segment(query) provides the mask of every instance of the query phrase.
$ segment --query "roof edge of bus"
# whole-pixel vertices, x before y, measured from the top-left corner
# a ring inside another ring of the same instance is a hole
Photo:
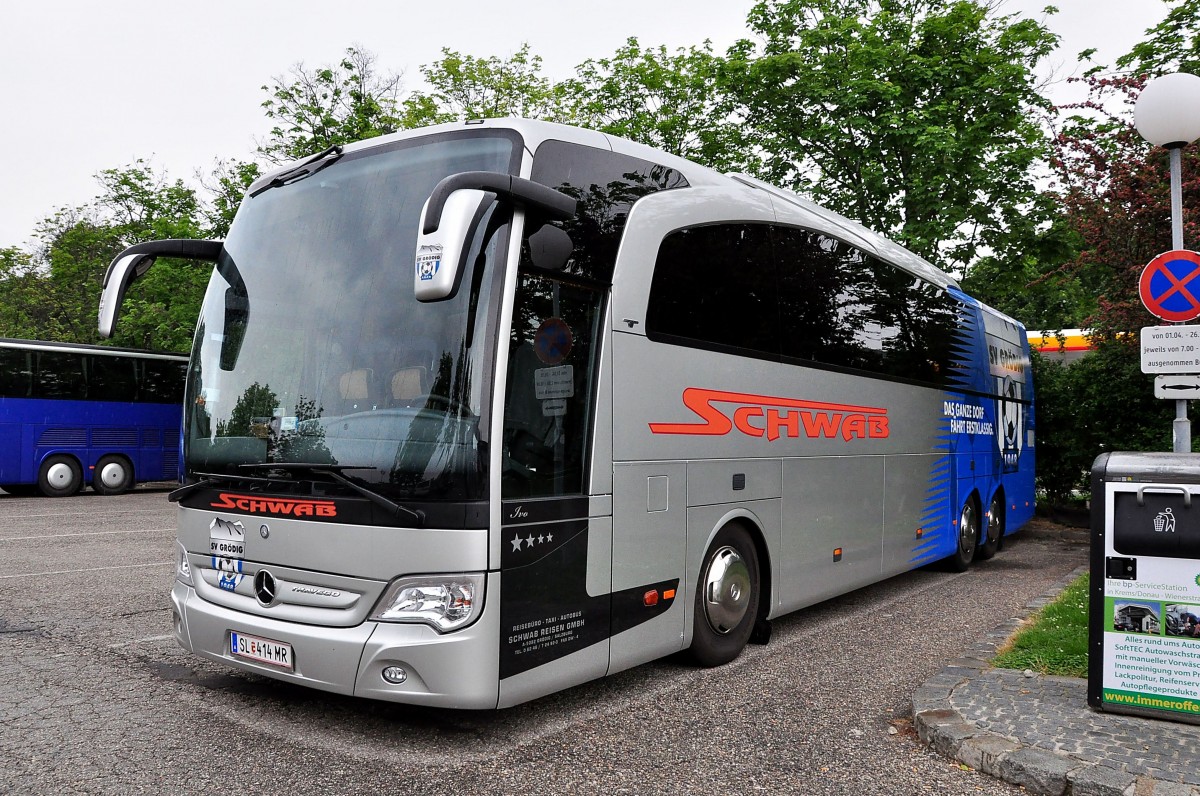
[[[942,287],[962,288],[952,276],[915,253],[883,235],[853,220],[823,206],[794,192],[771,184],[747,174],[738,172],[730,172],[725,175],[730,179],[749,187],[764,191],[770,195],[824,219],[836,228],[843,228],[855,236],[863,238],[875,247],[875,253],[927,280]]]
[[[532,153],[542,142],[552,139],[604,147],[618,153],[652,160],[658,164],[679,170],[691,185],[737,186],[744,189],[759,190],[821,220],[828,226],[823,231],[837,237],[840,231],[852,243],[865,244],[874,249],[873,253],[940,287],[962,289],[952,276],[902,245],[867,227],[796,193],[773,185],[746,174],[733,172],[725,174],[693,161],[629,139],[587,128],[548,121],[515,117],[498,117],[451,122],[402,131],[346,144],[343,151],[350,152],[373,148],[408,139],[434,134],[472,129],[501,129],[514,131],[522,137],[526,150]],[[294,167],[299,160],[286,163],[259,178],[260,182]]]
[[[177,352],[83,343],[73,343],[57,341],[45,341],[0,337],[0,347],[7,348],[40,349],[50,349],[62,351],[71,351],[83,353],[94,353],[114,355],[137,355],[150,357],[187,359],[189,355],[184,352]]]

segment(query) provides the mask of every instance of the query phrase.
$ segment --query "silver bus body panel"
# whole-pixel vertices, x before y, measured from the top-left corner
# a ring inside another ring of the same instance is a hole
[[[614,466],[614,504],[611,591],[680,578],[673,604],[667,612],[611,638],[609,674],[681,650],[690,603],[688,579],[682,575],[685,571],[687,468],[683,462],[619,463]]]

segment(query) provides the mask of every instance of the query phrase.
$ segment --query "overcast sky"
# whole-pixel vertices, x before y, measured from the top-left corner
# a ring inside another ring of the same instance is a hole
[[[269,128],[262,111],[263,85],[298,62],[313,67],[335,62],[349,45],[359,45],[377,55],[382,70],[403,72],[406,89],[421,87],[419,67],[437,60],[443,46],[476,56],[509,56],[527,41],[551,78],[564,79],[582,60],[609,56],[631,35],[645,46],[664,44],[673,49],[712,40],[718,53],[747,33],[744,20],[753,0],[438,0],[429,4],[407,0],[202,0],[107,0],[40,0],[36,3],[6,4],[0,23],[0,149],[4,152],[0,199],[0,246],[28,246],[36,224],[60,207],[88,203],[99,191],[94,174],[145,158],[174,177],[193,183],[196,170],[209,172],[217,158],[251,159],[256,142]],[[1057,0],[1050,26],[1063,37],[1063,48],[1052,60],[1059,78],[1078,72],[1074,54],[1087,47],[1099,47],[1098,61],[1107,63],[1124,52],[1167,13],[1163,0]],[[1005,10],[1036,15],[1051,0],[1007,0]]]

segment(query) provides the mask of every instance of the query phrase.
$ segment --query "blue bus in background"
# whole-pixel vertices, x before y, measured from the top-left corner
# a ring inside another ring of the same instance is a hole
[[[113,347],[20,340],[0,338],[0,490],[16,495],[70,496],[90,484],[95,491],[104,495],[121,494],[140,482],[179,479],[182,401],[187,370],[187,356]]]

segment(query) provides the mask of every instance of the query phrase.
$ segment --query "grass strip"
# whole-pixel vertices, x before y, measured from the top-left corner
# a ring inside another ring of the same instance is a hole
[[[1086,678],[1088,666],[1088,604],[1089,574],[1085,573],[1075,580],[1054,600],[1029,619],[1024,627],[1002,645],[992,663],[996,668],[1029,669],[1042,674]]]

